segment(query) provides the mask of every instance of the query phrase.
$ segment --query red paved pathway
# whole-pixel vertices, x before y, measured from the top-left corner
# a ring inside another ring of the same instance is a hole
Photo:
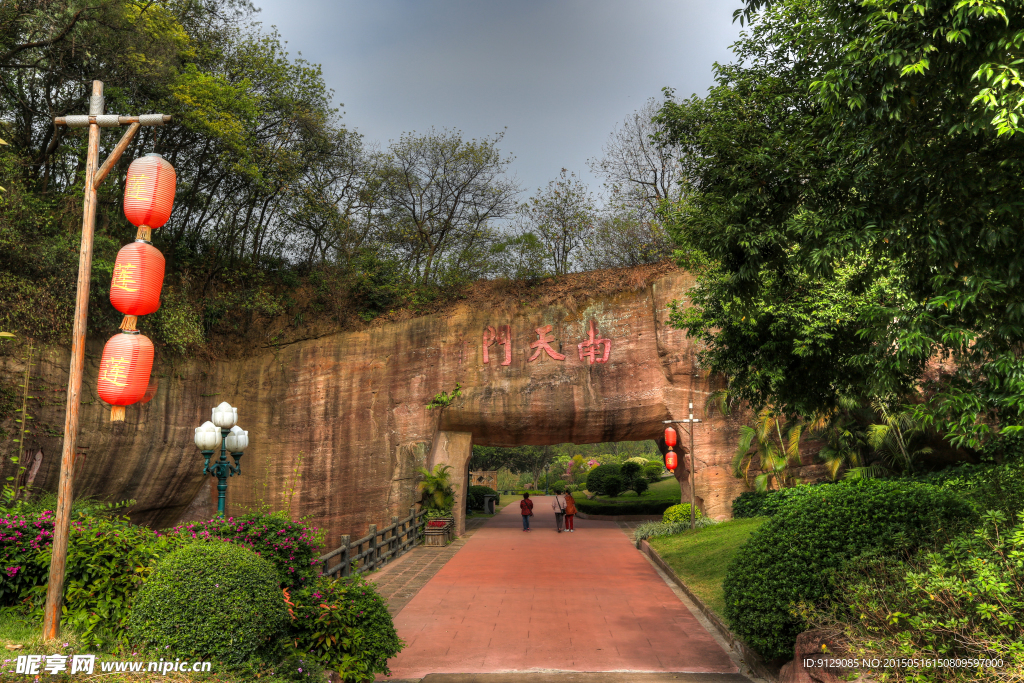
[[[393,679],[420,678],[431,673],[475,673],[554,670],[565,671],[737,672],[736,666],[614,523],[577,520],[575,533],[556,533],[549,498],[536,497],[531,533],[523,533],[517,503],[508,506],[479,530],[394,618],[399,635],[408,645],[390,664]]]

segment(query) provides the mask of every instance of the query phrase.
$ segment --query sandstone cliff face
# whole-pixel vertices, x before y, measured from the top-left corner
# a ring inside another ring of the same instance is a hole
[[[210,515],[211,480],[200,476],[202,458],[192,443],[193,428],[209,418],[211,407],[224,400],[239,408],[239,424],[250,432],[250,446],[242,460],[243,474],[228,481],[228,514],[259,503],[312,517],[333,543],[343,534],[364,535],[367,523],[387,524],[393,514],[404,515],[418,497],[414,486],[416,466],[450,462],[464,475],[469,444],[497,445],[583,443],[660,438],[664,420],[685,418],[691,400],[699,418],[714,382],[696,367],[693,349],[685,334],[666,325],[669,302],[682,296],[692,278],[676,270],[639,289],[582,302],[521,309],[512,314],[469,305],[447,312],[275,347],[257,357],[233,361],[162,365],[160,390],[151,404],[129,407],[126,425],[111,427],[108,408],[97,399],[82,408],[80,444],[89,447],[76,465],[76,493],[137,501],[132,518],[156,526],[168,526],[185,517]],[[745,488],[726,468],[735,447],[736,421],[714,416],[696,429],[696,494],[705,510],[716,519],[729,517],[731,500]],[[39,423],[62,429],[68,353],[48,348],[34,357],[32,394],[45,397],[35,412]],[[45,455],[35,483],[53,490],[57,484],[60,454],[59,433],[34,439]],[[452,390],[459,382],[464,396],[442,411],[425,408],[435,393]],[[84,395],[94,398],[100,343],[91,346]],[[4,357],[3,372],[9,377],[23,369],[23,359]],[[677,474],[688,497],[688,475],[681,466]]]

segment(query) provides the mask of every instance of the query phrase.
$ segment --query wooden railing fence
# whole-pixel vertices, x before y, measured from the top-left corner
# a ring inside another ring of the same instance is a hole
[[[378,531],[375,524],[371,524],[367,535],[354,541],[350,541],[350,535],[342,535],[340,547],[318,558],[324,575],[350,576],[353,572],[361,573],[380,568],[389,561],[407,552],[423,538],[425,509],[418,512],[411,506],[408,516],[402,519],[392,516],[391,524]],[[332,565],[331,561],[336,559],[337,563]]]

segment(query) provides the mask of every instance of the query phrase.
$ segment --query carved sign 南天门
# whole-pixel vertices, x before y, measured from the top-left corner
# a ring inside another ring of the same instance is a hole
[[[579,361],[589,360],[589,364],[608,362],[612,346],[612,339],[599,337],[595,320],[590,320],[587,339],[577,344]],[[489,364],[490,358],[489,347],[497,344],[504,347],[504,359],[501,363],[502,367],[510,365],[512,360],[512,337],[511,326],[506,324],[497,327],[489,326],[485,327],[482,333],[482,364]],[[533,362],[540,358],[542,353],[546,353],[554,361],[564,361],[567,357],[550,346],[556,341],[552,332],[553,325],[548,324],[535,329],[538,339],[529,345],[533,352],[527,362]]]

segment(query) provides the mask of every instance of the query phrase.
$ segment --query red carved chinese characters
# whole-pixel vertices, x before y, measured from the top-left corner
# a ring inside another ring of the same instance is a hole
[[[565,355],[557,352],[550,346],[550,342],[554,341],[552,334],[552,339],[546,339],[547,335],[551,333],[552,325],[548,325],[541,327],[535,329],[538,336],[538,340],[530,344],[530,348],[536,349],[528,360],[532,362],[538,358],[542,351],[546,352],[552,359],[561,361],[565,359]]]
[[[579,358],[582,361],[585,357],[589,358],[589,362],[592,366],[593,362],[604,363],[608,361],[612,343],[610,339],[604,338],[596,338],[597,335],[595,322],[592,319],[589,324],[589,332],[587,340],[578,344]],[[603,356],[598,357],[598,348],[603,345]]]
[[[496,333],[494,326],[487,326],[483,332],[482,339],[483,356],[482,359],[483,364],[489,364],[489,354],[488,347],[492,345],[496,342],[505,347],[504,352],[504,359],[500,365],[507,366],[511,364],[512,360],[512,349],[510,325],[501,325]]]

